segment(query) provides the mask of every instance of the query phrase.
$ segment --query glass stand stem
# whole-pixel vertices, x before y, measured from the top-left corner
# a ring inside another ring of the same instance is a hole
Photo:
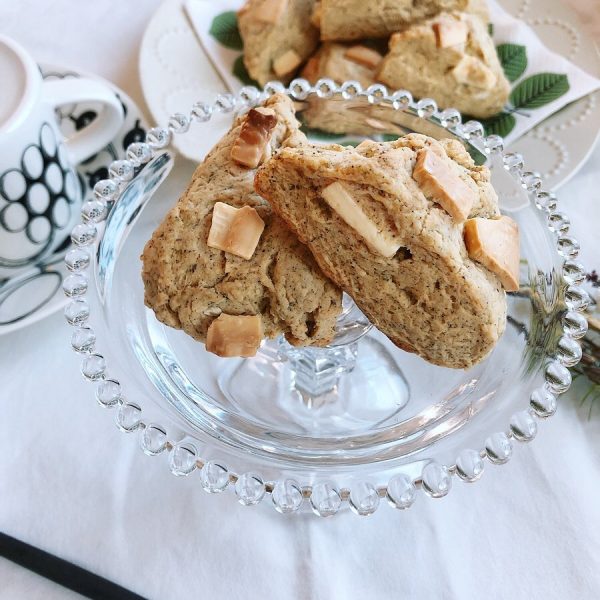
[[[349,297],[344,294],[343,311],[337,322],[335,338],[329,347],[293,347],[282,336],[276,340],[267,340],[254,358],[230,362],[228,368],[219,367],[218,387],[231,404],[246,412],[252,410],[259,420],[284,419],[295,432],[301,430],[311,435],[354,431],[367,423],[371,426],[394,416],[407,404],[410,394],[407,382],[386,345],[391,345],[382,335],[372,330],[371,325]]]
[[[282,339],[280,343],[280,355],[288,361],[292,376],[292,385],[300,394],[306,405],[316,407],[334,396],[340,379],[345,374],[352,372],[356,364],[356,359],[358,351],[358,341],[335,347],[323,348],[295,348]]]

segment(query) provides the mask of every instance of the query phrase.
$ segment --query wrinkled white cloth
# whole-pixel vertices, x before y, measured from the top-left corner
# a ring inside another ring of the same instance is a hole
[[[488,466],[481,481],[473,485],[456,482],[450,495],[440,501],[420,496],[414,507],[404,513],[382,505],[373,517],[362,519],[348,512],[329,520],[308,516],[281,517],[268,505],[250,508],[239,506],[232,495],[216,496],[205,494],[195,478],[174,479],[162,458],[149,458],[140,451],[137,440],[116,430],[113,413],[100,408],[79,373],[79,358],[68,349],[70,330],[59,313],[40,323],[0,339],[0,530],[47,550],[152,599],[185,600],[192,598],[332,600],[383,598],[555,600],[590,600],[600,598],[600,404],[589,421],[586,407],[578,408],[578,385],[568,397],[561,397],[558,415],[541,424],[537,439],[530,446],[517,445],[511,462],[502,467]],[[132,3],[21,0],[0,3],[0,32],[11,34],[44,60],[74,65],[110,78],[141,102],[136,73],[136,50],[145,24],[158,4],[156,0]],[[600,267],[600,206],[598,198],[600,155],[598,148],[580,173],[558,192],[583,248],[582,261]],[[0,558],[0,600],[74,599],[73,594]]]

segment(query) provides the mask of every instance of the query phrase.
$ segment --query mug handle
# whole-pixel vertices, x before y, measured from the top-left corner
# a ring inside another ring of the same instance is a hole
[[[90,124],[64,141],[70,160],[75,164],[79,164],[98,152],[114,138],[124,122],[124,113],[122,104],[111,89],[104,83],[85,78],[64,78],[66,79],[46,80],[43,84],[43,99],[55,108],[63,105],[87,102],[98,102],[103,104],[103,110]]]

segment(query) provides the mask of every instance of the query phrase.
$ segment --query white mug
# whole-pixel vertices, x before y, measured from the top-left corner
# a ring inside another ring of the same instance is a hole
[[[123,107],[113,92],[104,83],[84,78],[78,78],[44,81],[36,63],[26,51],[11,39],[0,34],[0,281],[22,273],[29,267],[40,262],[64,241],[78,220],[82,194],[75,167],[105,146],[117,133],[124,121]],[[62,105],[82,102],[97,102],[102,104],[103,110],[91,124],[66,140],[59,129],[55,110]]]

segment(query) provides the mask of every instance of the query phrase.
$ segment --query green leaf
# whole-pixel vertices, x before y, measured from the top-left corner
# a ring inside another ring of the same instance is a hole
[[[486,135],[490,135],[495,134],[504,137],[508,135],[512,131],[516,124],[516,120],[513,114],[504,112],[502,112],[487,119],[480,120],[480,121],[484,127]]]
[[[545,105],[555,100],[566,93],[569,89],[569,85],[567,76],[563,74],[549,73],[539,73],[525,79],[514,88],[510,96],[510,101],[515,108],[535,109]]]
[[[525,46],[514,44],[507,43],[496,46],[497,53],[507,79],[511,82],[516,81],[524,72],[527,66],[527,58]]]
[[[232,72],[234,76],[238,79],[245,85],[249,85],[257,87],[260,87],[256,81],[252,79],[247,70],[243,60],[243,55],[240,55],[235,61],[232,68]]]
[[[382,141],[386,142],[393,141],[397,140],[399,137],[399,135],[393,134],[382,134]]]
[[[243,42],[240,35],[237,22],[237,16],[235,11],[228,11],[217,15],[213,20],[209,32],[217,40],[225,47],[235,50],[243,50]]]
[[[490,36],[493,36],[494,34],[494,27],[493,23],[488,23],[488,32]]]

